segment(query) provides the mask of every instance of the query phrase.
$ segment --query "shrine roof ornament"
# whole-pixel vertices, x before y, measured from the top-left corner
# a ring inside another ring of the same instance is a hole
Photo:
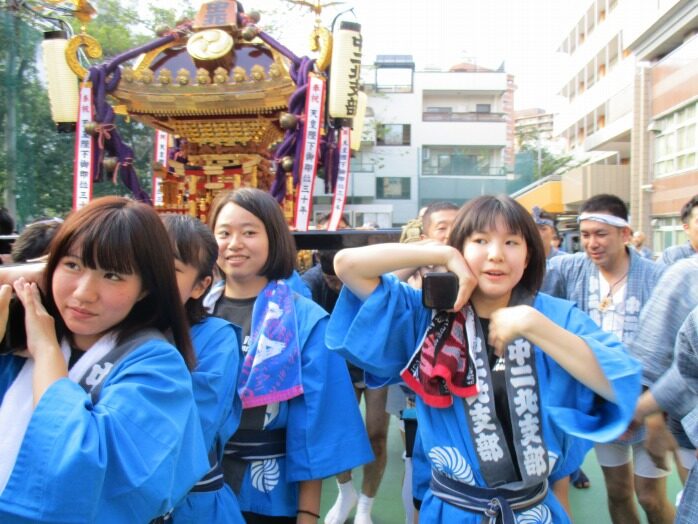
[[[65,63],[75,76],[57,90],[61,93],[77,91],[77,79],[92,90],[93,120],[78,127],[96,142],[89,154],[95,166],[94,180],[105,178],[107,169],[126,184],[138,199],[151,202],[151,196],[141,189],[132,166],[133,151],[121,138],[114,124],[115,113],[125,114],[158,130],[160,152],[154,170],[159,193],[154,198],[164,209],[204,216],[207,206],[216,191],[248,185],[268,190],[284,205],[289,221],[312,195],[298,196],[302,178],[322,168],[328,190],[335,187],[339,158],[337,138],[340,129],[360,120],[359,85],[362,46],[359,23],[340,21],[334,36],[321,23],[322,10],[342,2],[287,0],[292,4],[310,8],[316,16],[310,39],[310,49],[318,54],[315,58],[299,57],[259,26],[261,16],[256,11],[246,13],[241,3],[233,0],[212,0],[203,2],[195,18],[163,32],[149,42],[97,64],[90,64],[101,57],[100,44],[84,31],[76,36],[61,35],[60,44],[52,46],[65,54]],[[85,23],[97,13],[85,0],[52,0],[49,19],[72,15]],[[310,140],[318,150],[314,163],[302,162],[301,152],[309,153]],[[308,109],[318,105],[316,89],[322,89],[322,111]],[[308,88],[310,78],[320,79],[311,92]],[[86,149],[88,140],[82,136]]]

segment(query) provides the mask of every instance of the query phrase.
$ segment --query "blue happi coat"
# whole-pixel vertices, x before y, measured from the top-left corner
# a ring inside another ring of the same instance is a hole
[[[553,296],[570,300],[585,312],[592,314],[600,299],[598,292],[599,280],[599,269],[585,253],[576,253],[570,256],[556,257],[549,261],[542,291]],[[625,313],[622,342],[627,345],[632,341],[638,328],[640,311],[649,298],[665,267],[663,267],[643,258],[633,249],[626,249],[630,258],[625,299]],[[599,323],[600,319],[594,319]]]
[[[680,260],[694,256],[698,253],[688,241],[684,244],[667,247],[662,253],[661,257],[657,260],[657,264],[665,266],[670,266]]]
[[[676,340],[675,355],[676,365],[688,389],[687,394],[691,395],[694,399],[698,397],[698,306],[687,317],[680,329]],[[698,506],[696,502],[698,498],[698,464],[694,464],[685,486],[683,496],[676,517],[676,524],[692,524],[698,520]],[[694,407],[682,420],[683,426],[694,446],[698,446],[698,407]]]
[[[569,434],[595,441],[608,441],[620,435],[629,425],[640,388],[640,366],[623,348],[614,336],[603,332],[583,313],[569,302],[538,293],[533,307],[564,328],[582,337],[592,350],[613,388],[618,403],[603,401],[589,389],[577,381],[541,350],[534,348],[542,421],[542,434],[548,459],[544,474],[551,475],[560,465],[558,458],[564,452],[562,435]],[[345,286],[333,313],[327,332],[327,346],[367,371],[367,382],[385,383],[387,379],[397,379],[418,345],[431,321],[431,311],[422,306],[421,292],[401,283],[392,275],[384,275],[377,289],[363,302]],[[419,440],[430,467],[462,482],[478,486],[487,486],[483,476],[481,457],[485,456],[472,439],[463,400],[456,398],[449,408],[431,408],[418,399]],[[427,489],[421,506],[420,519],[425,522],[480,524],[482,516],[458,508],[438,499]],[[535,523],[570,522],[568,517],[550,490],[544,500],[534,508],[516,514],[520,522]]]
[[[236,388],[240,365],[240,349],[235,327],[223,319],[208,317],[191,327],[191,336],[197,360],[197,367],[192,373],[193,390],[201,422],[206,448],[212,450],[222,464],[224,445],[238,428],[242,411],[242,407]],[[215,491],[189,493],[186,497],[175,509],[173,517],[174,524],[188,523],[233,524],[244,522],[237,499],[228,485],[224,483],[223,488]]]
[[[658,404],[666,411],[670,411],[678,421],[698,404],[698,397],[690,393],[683,375],[679,371],[674,356],[677,334],[687,316],[698,304],[698,257],[690,257],[677,262],[666,269],[641,313],[639,328],[634,339],[628,346],[632,354],[643,362],[643,383],[649,386]]]
[[[192,392],[191,375],[181,356],[173,346],[163,340],[151,340],[140,345],[114,366],[106,379],[96,404],[80,385],[67,378],[60,379],[48,388],[34,409],[8,484],[0,496],[0,520],[3,524],[46,522],[146,523],[171,509],[209,468],[198,414]],[[0,360],[0,400],[4,396],[25,361],[15,356],[2,356]]]
[[[299,344],[301,348],[301,374],[304,393],[290,400],[267,406],[264,430],[286,429],[286,453],[284,457],[250,462],[245,472],[238,498],[243,511],[276,516],[295,516],[298,509],[299,482],[329,477],[371,461],[373,455],[344,360],[336,354],[327,350],[325,343],[325,332],[329,315],[311,300],[296,293],[294,300]]]

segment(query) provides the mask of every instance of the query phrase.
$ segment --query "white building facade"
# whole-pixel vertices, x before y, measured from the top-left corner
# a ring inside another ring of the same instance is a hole
[[[359,226],[366,222],[375,222],[384,227],[405,223],[416,216],[420,208],[434,201],[447,200],[459,204],[481,194],[506,192],[507,179],[513,168],[514,147],[513,95],[514,89],[513,78],[502,71],[493,71],[466,64],[454,67],[451,71],[417,71],[410,55],[378,56],[375,64],[364,69],[365,89],[369,97],[361,150],[352,157],[348,199],[345,208],[353,225]],[[322,188],[316,188],[316,213],[326,208]]]

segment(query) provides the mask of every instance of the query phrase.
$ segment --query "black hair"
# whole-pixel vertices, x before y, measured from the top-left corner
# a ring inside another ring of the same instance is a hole
[[[545,273],[546,263],[545,251],[540,234],[534,221],[529,213],[523,206],[507,195],[484,195],[469,201],[462,206],[456,217],[447,243],[462,252],[466,240],[474,233],[495,229],[498,220],[503,220],[505,226],[513,233],[522,235],[526,241],[528,262],[521,279],[516,287],[521,287],[531,293],[536,293],[542,284]]]
[[[43,256],[48,254],[49,246],[63,221],[59,219],[43,220],[27,225],[14,242],[12,246],[11,254],[13,262],[18,263],[23,263]]]
[[[339,250],[319,250],[317,254],[322,271],[324,274],[333,276],[336,275],[334,268],[334,259],[338,251]]]
[[[14,232],[15,226],[15,221],[7,209],[3,207],[0,210],[0,235],[10,235]],[[9,240],[0,240],[0,254],[8,254],[11,252],[12,242]]]
[[[188,215],[168,214],[161,216],[162,220],[171,242],[175,258],[184,264],[197,268],[197,280],[201,281],[207,277],[212,277],[218,254],[218,248],[216,240],[211,230],[197,219]],[[189,298],[184,305],[185,311],[190,325],[194,325],[206,317],[207,313],[203,305],[204,293],[198,298]]]
[[[212,204],[209,216],[209,226],[215,235],[216,222],[223,207],[230,203],[237,205],[251,213],[263,223],[268,239],[269,251],[267,259],[259,274],[270,280],[288,279],[295,269],[296,251],[295,243],[285,220],[279,204],[269,193],[258,189],[248,188],[242,188],[233,191],[219,193]]]
[[[698,195],[695,195],[687,202],[682,206],[681,211],[681,215],[680,213],[682,223],[688,223],[691,213],[694,208],[698,207]]]
[[[604,212],[628,221],[628,209],[625,203],[618,196],[610,194],[597,194],[585,201],[581,208],[580,213],[587,213]]]
[[[328,224],[331,218],[332,214],[333,213],[329,212],[322,215],[318,218],[316,222],[317,226],[322,226]],[[344,212],[341,216],[341,220],[350,228],[350,224],[348,218],[348,217]]]

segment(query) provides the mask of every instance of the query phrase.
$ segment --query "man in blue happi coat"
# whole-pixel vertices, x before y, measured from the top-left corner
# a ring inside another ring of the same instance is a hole
[[[551,259],[542,291],[573,301],[583,310],[605,331],[614,333],[626,346],[635,338],[641,309],[648,300],[664,268],[642,257],[633,249],[626,248],[632,232],[627,221],[628,211],[623,201],[614,195],[600,194],[589,199],[583,204],[579,218],[581,242],[585,252]],[[672,522],[674,510],[666,495],[666,477],[670,472],[657,467],[647,453],[642,443],[645,433],[641,430],[634,433],[629,440],[596,445],[597,459],[602,468],[607,488],[609,512],[614,523],[640,523],[634,500],[635,493],[650,523]]]

